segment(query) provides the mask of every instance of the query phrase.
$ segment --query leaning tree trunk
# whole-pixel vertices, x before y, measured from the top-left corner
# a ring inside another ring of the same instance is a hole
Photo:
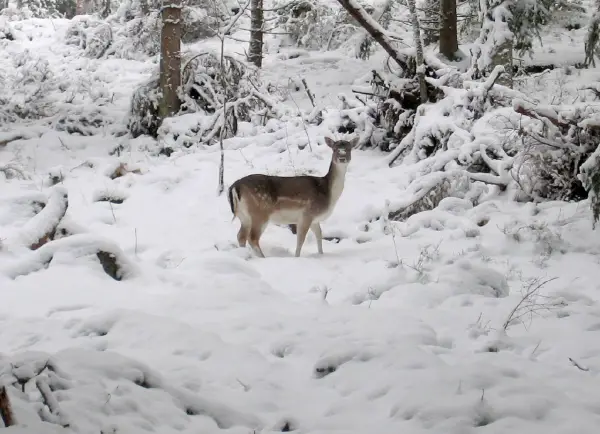
[[[163,0],[162,15],[161,47],[160,70],[160,88],[162,93],[162,97],[159,106],[159,117],[162,119],[173,115],[179,111],[180,105],[180,100],[178,94],[178,90],[181,83],[181,54],[180,50],[181,42],[181,0]]]
[[[421,104],[428,102],[428,96],[425,78],[425,68],[422,43],[420,33],[420,27],[416,9],[415,0],[408,0],[408,5],[411,16],[413,30],[413,34],[416,51],[416,55],[417,75],[419,84]]]
[[[259,68],[262,66],[263,36],[263,28],[264,24],[263,11],[263,0],[251,0],[251,27],[250,34],[249,53],[248,57],[249,61]]]
[[[386,35],[385,31],[378,22],[370,16],[355,0],[337,0],[340,4],[371,36],[404,71],[408,71],[409,70],[406,58],[402,53],[395,49],[390,38]]]
[[[446,57],[447,59],[452,61],[456,59],[456,54],[458,50],[457,23],[456,0],[440,0],[440,10],[441,22],[439,40],[440,53]]]

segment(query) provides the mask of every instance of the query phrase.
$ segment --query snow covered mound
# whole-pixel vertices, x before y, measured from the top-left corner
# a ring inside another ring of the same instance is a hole
[[[7,433],[263,433],[499,433],[592,434],[600,424],[597,378],[600,367],[599,233],[593,230],[588,202],[521,204],[490,195],[474,205],[468,196],[440,198],[435,208],[398,221],[390,220],[390,204],[406,203],[431,181],[422,172],[430,169],[427,162],[388,168],[389,156],[374,150],[354,150],[342,197],[330,218],[323,223],[324,255],[318,255],[315,240],[309,235],[301,258],[294,258],[295,236],[285,227],[270,225],[261,241],[265,260],[236,245],[237,221],[233,223],[226,197],[216,195],[220,154],[216,146],[175,146],[198,120],[190,115],[166,121],[160,139],[172,146],[170,156],[153,154],[165,144],[144,136],[132,139],[122,134],[131,93],[157,67],[149,60],[83,58],[81,47],[64,42],[70,21],[30,19],[10,21],[12,40],[1,44],[0,73],[15,85],[13,94],[0,90],[0,122],[0,410],[10,402],[17,425],[6,429]],[[277,119],[260,126],[242,125],[238,135],[225,141],[225,184],[250,173],[325,174],[331,154],[322,138],[335,135],[340,115],[337,92],[347,92],[385,58],[374,55],[368,63],[333,52],[266,58],[262,79],[288,89],[292,101]],[[322,124],[305,124],[301,114],[312,111],[301,77],[324,106]],[[351,110],[354,122],[368,126],[365,108]],[[27,71],[40,83],[19,76]]]

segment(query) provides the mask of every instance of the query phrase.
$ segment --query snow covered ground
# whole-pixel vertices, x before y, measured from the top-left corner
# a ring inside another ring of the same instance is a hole
[[[538,206],[490,201],[475,207],[457,198],[445,199],[438,209],[413,216],[403,223],[368,220],[385,212],[385,201],[401,195],[409,177],[403,167],[388,169],[386,155],[375,151],[354,151],[343,195],[333,215],[324,223],[325,255],[317,256],[315,240],[310,234],[300,258],[294,258],[295,237],[288,229],[271,225],[261,240],[267,259],[259,259],[235,245],[238,222],[233,223],[225,196],[215,195],[219,156],[216,147],[197,147],[165,157],[148,157],[149,138],[130,140],[131,150],[110,157],[109,152],[124,141],[108,133],[85,137],[55,131],[49,126],[3,125],[0,140],[17,133],[25,136],[0,149],[0,165],[16,164],[32,177],[25,181],[0,179],[0,347],[0,384],[23,383],[41,372],[32,382],[9,390],[17,420],[28,427],[10,428],[15,433],[61,432],[60,424],[82,433],[251,433],[255,432],[344,433],[595,433],[600,423],[600,339],[600,235],[592,229],[588,204],[547,203]],[[136,61],[80,59],[78,49],[63,44],[66,20],[17,22],[24,39],[2,45],[0,68],[10,73],[18,70],[10,62],[26,51],[47,61],[57,80],[88,83],[81,105],[94,96],[108,105],[95,105],[118,120],[124,117],[131,91],[156,65]],[[331,152],[321,141],[329,131],[324,127],[310,127],[311,146],[298,150],[299,131],[269,147],[265,137],[227,141],[225,183],[254,172],[289,174],[326,171]],[[51,197],[45,210],[60,213],[62,192],[69,194],[65,224],[83,240],[100,237],[128,261],[129,276],[119,282],[106,275],[96,257],[78,248],[58,250],[48,268],[19,276],[40,258],[21,246],[32,227],[35,203]],[[373,65],[336,54],[323,54],[285,61],[271,57],[266,60],[267,77],[306,78],[317,98],[336,104],[336,94],[370,71]],[[110,179],[119,162],[138,172]],[[50,412],[57,425],[39,423],[39,412]],[[53,389],[42,400],[36,381]],[[56,187],[49,187],[50,174],[64,178]],[[104,196],[121,198],[122,204],[97,200]],[[301,106],[305,102],[302,90],[293,94]]]

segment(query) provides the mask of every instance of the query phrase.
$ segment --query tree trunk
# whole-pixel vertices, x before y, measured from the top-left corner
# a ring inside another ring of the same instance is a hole
[[[75,14],[77,15],[81,15],[85,12],[83,12],[84,8],[84,0],[76,0],[76,9]]]
[[[492,60],[492,68],[495,66],[500,65],[504,66],[505,72],[500,77],[496,83],[512,88],[513,86],[513,38],[507,38],[505,42],[497,47],[497,50],[493,53]]]
[[[439,14],[440,8],[440,0],[424,0],[423,10],[420,11],[421,23],[421,28],[423,35],[423,42],[425,46],[428,46],[435,43],[437,44],[439,40],[440,30],[440,18]]]
[[[340,4],[373,38],[401,68],[405,71],[409,70],[405,55],[404,55],[393,47],[392,41],[387,35],[382,27],[354,0],[337,0]]]
[[[420,33],[420,27],[416,9],[415,0],[408,0],[408,5],[412,23],[414,40],[416,51],[416,61],[417,75],[419,84],[421,104],[425,103],[429,101],[425,77],[425,68],[422,43]]]
[[[160,71],[160,87],[162,94],[161,101],[159,107],[159,117],[162,119],[173,115],[179,111],[180,105],[180,100],[178,94],[178,90],[181,83],[181,54],[180,50],[181,42],[181,0],[163,0],[162,15],[161,46]]]
[[[251,0],[251,25],[249,49],[249,53],[248,60],[259,68],[262,66],[263,36],[263,28],[264,24],[263,13],[263,0]]]
[[[457,25],[456,0],[440,0],[440,8],[441,22],[439,40],[440,53],[446,57],[447,59],[452,61],[456,59],[456,53],[458,52],[458,48]]]

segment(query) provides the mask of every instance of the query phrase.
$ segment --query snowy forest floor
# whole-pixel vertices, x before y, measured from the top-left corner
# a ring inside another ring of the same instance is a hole
[[[95,257],[66,252],[57,253],[49,267],[11,280],[10,274],[24,259],[25,253],[3,249],[0,258],[0,381],[16,367],[42,368],[51,359],[48,380],[61,385],[53,392],[61,410],[57,422],[83,433],[195,433],[202,432],[399,433],[595,433],[600,423],[599,379],[600,365],[600,235],[592,229],[589,204],[546,203],[538,206],[490,200],[474,208],[458,198],[445,200],[437,210],[420,213],[401,223],[369,222],[370,217],[383,213],[385,200],[399,195],[408,182],[403,167],[388,169],[385,154],[375,151],[354,151],[344,192],[333,215],[323,225],[324,235],[341,240],[325,242],[323,257],[316,254],[315,239],[309,234],[301,259],[292,257],[296,238],[288,229],[271,225],[261,240],[267,259],[259,259],[234,244],[239,222],[232,223],[226,196],[217,196],[218,147],[196,147],[170,156],[148,157],[149,138],[134,139],[120,157],[108,153],[124,141],[108,132],[83,138],[36,123],[1,126],[0,140],[16,133],[26,136],[0,149],[0,165],[18,164],[31,180],[0,180],[0,239],[15,239],[34,213],[19,197],[48,191],[48,174],[62,174],[69,201],[66,218],[74,228],[116,242],[132,263],[134,277],[118,282],[106,275]],[[157,64],[122,60],[92,60],[81,57],[81,49],[63,44],[67,20],[30,20],[17,24],[24,39],[3,45],[0,67],[6,74],[19,72],[14,60],[26,56],[47,61],[54,78],[78,87],[72,110],[101,110],[118,124],[126,115],[131,91]],[[226,183],[253,172],[289,174],[326,172],[331,152],[321,143],[326,130],[310,127],[311,146],[300,151],[290,137],[229,139],[226,144]],[[305,77],[317,100],[334,107],[338,95],[384,60],[377,56],[365,62],[334,53],[317,53],[291,60],[266,58],[265,76],[283,83]],[[556,70],[522,84],[541,99],[574,98],[578,83],[600,75],[597,70],[572,72]],[[38,425],[41,399],[30,383],[21,394],[10,388],[17,419],[30,428],[11,428],[14,433],[54,432],[49,424]],[[120,162],[140,170],[112,180],[108,175]],[[519,306],[505,332],[503,326],[528,290],[539,286],[539,294]],[[307,107],[303,89],[292,94],[299,106]],[[97,200],[104,195],[123,198],[120,204]],[[299,126],[296,137],[306,134]]]

